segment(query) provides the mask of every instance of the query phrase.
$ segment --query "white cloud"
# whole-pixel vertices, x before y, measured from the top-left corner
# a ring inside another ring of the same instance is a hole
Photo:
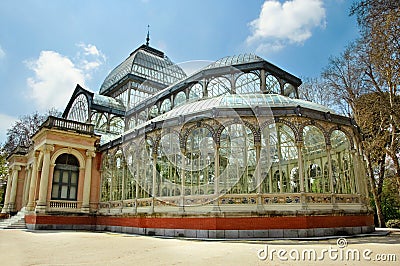
[[[80,69],[84,70],[85,74],[86,79],[91,79],[91,72],[93,71],[102,65],[106,60],[106,56],[99,50],[98,50],[96,46],[91,44],[80,43],[76,45],[84,51],[82,52],[84,53],[78,52],[76,57],[77,65],[79,65]]]
[[[258,18],[249,23],[252,34],[247,38],[246,42],[248,45],[255,46],[258,52],[272,52],[281,50],[288,44],[302,44],[312,36],[312,30],[317,27],[324,28],[326,23],[325,19],[326,15],[322,0],[298,0],[286,1],[282,3],[276,0],[266,0],[263,5],[260,14]]]
[[[0,112],[0,143],[4,143],[6,140],[6,135],[7,131],[13,124],[17,119],[17,118],[5,114],[1,114]]]
[[[1,46],[0,47],[0,59],[4,58],[6,54],[4,50],[3,50]]]
[[[36,108],[42,111],[55,107],[60,110],[64,109],[66,104],[77,84],[86,87],[86,81],[91,79],[91,74],[104,63],[106,58],[95,45],[81,43],[77,45],[82,51],[78,51],[73,60],[68,57],[54,51],[42,51],[37,59],[25,62],[28,68],[34,71],[34,76],[27,79],[28,88],[29,88],[27,96],[31,99]]]
[[[85,79],[83,71],[75,66],[73,62],[67,57],[53,51],[42,51],[38,59],[26,63],[29,68],[34,71],[35,75],[36,76],[28,78],[27,82],[30,89],[29,96],[40,110],[45,110],[54,107],[60,109],[62,109],[71,95],[77,83],[85,87]]]
[[[81,43],[77,45],[79,47],[83,49],[85,53],[85,55],[94,55],[99,56],[100,54],[100,53],[96,46],[91,44],[85,45],[87,44]]]

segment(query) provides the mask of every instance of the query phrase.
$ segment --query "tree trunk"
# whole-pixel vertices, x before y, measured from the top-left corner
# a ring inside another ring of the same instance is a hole
[[[385,224],[384,216],[383,216],[380,198],[378,195],[376,187],[375,180],[371,162],[369,154],[367,157],[367,164],[368,174],[370,186],[373,196],[375,202],[376,212],[378,220],[378,225],[381,229],[382,228],[386,227]]]
[[[385,174],[386,158],[386,154],[384,154],[382,159],[379,162],[380,169],[379,174],[377,188],[377,193],[380,200],[381,200],[381,197],[383,185]]]

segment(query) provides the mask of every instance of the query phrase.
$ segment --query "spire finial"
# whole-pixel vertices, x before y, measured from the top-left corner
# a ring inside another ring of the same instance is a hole
[[[149,46],[150,37],[149,36],[149,26],[150,28],[149,24],[148,27],[147,25],[148,29],[146,41],[146,46]]]

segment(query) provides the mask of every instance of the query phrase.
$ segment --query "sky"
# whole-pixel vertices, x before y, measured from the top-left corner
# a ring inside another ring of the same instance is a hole
[[[131,52],[146,42],[147,26],[150,25],[150,46],[161,50],[175,63],[182,64],[193,61],[211,62],[226,56],[248,53],[253,53],[300,78],[317,77],[327,65],[329,57],[338,56],[351,41],[359,36],[355,17],[349,17],[350,0],[253,0],[249,1],[237,0],[157,0],[57,0],[0,0],[0,144],[6,141],[6,132],[20,116],[38,111],[43,113],[52,107],[63,112],[77,83],[92,91],[97,92],[108,73],[129,56]]]

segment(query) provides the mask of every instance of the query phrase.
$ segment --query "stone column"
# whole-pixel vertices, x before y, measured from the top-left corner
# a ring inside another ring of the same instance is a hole
[[[12,183],[11,192],[9,200],[9,211],[15,211],[15,203],[17,190],[18,180],[18,174],[21,169],[21,167],[19,166],[13,166],[12,169]]]
[[[42,151],[44,154],[43,161],[43,165],[41,175],[39,191],[39,197],[36,208],[36,212],[41,213],[45,213],[46,211],[47,200],[48,184],[50,168],[50,154],[54,149],[54,145],[44,144]]]
[[[85,173],[84,182],[83,197],[82,208],[82,212],[89,212],[90,210],[90,195],[91,187],[92,167],[92,159],[96,156],[95,152],[91,151],[92,150],[87,150],[86,154]]]
[[[27,208],[28,211],[33,211],[35,207],[35,197],[36,191],[37,173],[37,152],[35,152],[35,153],[32,166],[30,182],[29,191],[28,203]]]
[[[25,168],[26,170],[26,176],[24,184],[24,188],[23,197],[22,207],[26,207],[26,206],[28,202],[29,190],[31,175],[31,166]]]
[[[12,177],[9,172],[8,178],[6,191],[5,196],[4,205],[2,209],[2,213],[9,213],[9,200],[11,192],[12,182]]]

